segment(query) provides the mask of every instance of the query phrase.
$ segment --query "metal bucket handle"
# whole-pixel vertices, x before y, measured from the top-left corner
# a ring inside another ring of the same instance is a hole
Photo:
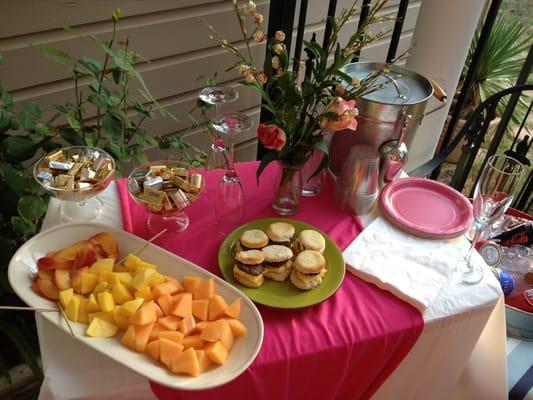
[[[423,114],[423,117],[433,113],[443,108],[447,103],[448,97],[444,90],[443,89],[437,82],[430,78],[427,78],[431,85],[433,89],[433,95],[437,100],[441,102],[441,104],[435,108],[430,111]]]

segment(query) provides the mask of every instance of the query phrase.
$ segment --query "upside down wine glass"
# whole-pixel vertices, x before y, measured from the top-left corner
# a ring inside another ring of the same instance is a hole
[[[235,135],[250,129],[252,125],[252,121],[246,114],[238,112],[218,113],[212,120],[212,125],[215,130],[225,135],[227,139],[227,144],[223,153],[225,164],[225,170],[218,186],[215,207],[215,217],[218,229],[220,233],[227,234],[237,227],[242,221],[244,214],[245,201],[244,192],[241,181],[235,169],[234,162],[234,149]]]
[[[483,277],[483,271],[479,265],[472,263],[471,258],[474,249],[484,229],[489,226],[505,213],[512,202],[522,174],[523,174],[524,168],[522,164],[514,158],[503,155],[494,155],[489,158],[487,163],[481,174],[475,189],[473,201],[474,226],[475,232],[469,251],[460,264],[459,269],[461,273],[461,280],[463,283],[472,284],[478,283]]]
[[[233,102],[238,99],[238,93],[233,87],[214,86],[210,86],[202,89],[199,93],[199,99],[208,104],[215,106],[215,116],[220,112],[220,105]],[[226,165],[224,153],[226,150],[224,142],[220,136],[218,131],[215,130],[212,144],[207,157],[206,164],[206,171],[218,171],[220,172],[215,174],[215,182],[222,176],[222,172]]]

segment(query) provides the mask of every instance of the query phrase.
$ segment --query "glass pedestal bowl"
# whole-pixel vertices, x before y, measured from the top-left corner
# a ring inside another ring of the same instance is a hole
[[[84,146],[72,146],[55,150],[45,155],[35,163],[33,171],[35,180],[53,197],[62,201],[60,208],[60,215],[63,221],[90,221],[96,219],[103,211],[103,202],[95,196],[107,188],[110,183],[114,178],[115,166],[115,161],[109,154],[100,148]]]
[[[163,160],[146,163],[133,170],[128,177],[128,192],[134,201],[145,208],[151,213],[147,221],[147,226],[152,233],[156,234],[166,229],[166,234],[178,233],[186,229],[189,224],[189,219],[184,210],[197,200],[205,188],[204,168],[197,168],[179,161]]]

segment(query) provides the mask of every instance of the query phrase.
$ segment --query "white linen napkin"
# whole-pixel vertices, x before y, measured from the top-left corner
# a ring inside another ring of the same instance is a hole
[[[466,255],[468,243],[463,237],[447,240],[437,240],[421,239],[396,229],[379,216],[347,247],[343,253],[346,264],[347,271],[379,287],[392,293],[397,297],[411,304],[422,312],[428,307],[441,289],[456,272],[458,262]]]

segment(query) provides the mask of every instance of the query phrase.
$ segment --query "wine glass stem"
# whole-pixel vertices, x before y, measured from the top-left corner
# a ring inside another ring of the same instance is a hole
[[[230,177],[235,177],[237,176],[235,171],[234,162],[234,145],[233,134],[229,132],[228,137],[228,146],[227,151],[224,152],[224,155],[226,167],[225,176]]]
[[[479,223],[475,222],[475,229],[474,236],[470,245],[468,252],[465,257],[465,262],[467,266],[469,273],[473,268],[471,264],[471,259],[472,255],[477,243],[478,242],[485,227]]]

